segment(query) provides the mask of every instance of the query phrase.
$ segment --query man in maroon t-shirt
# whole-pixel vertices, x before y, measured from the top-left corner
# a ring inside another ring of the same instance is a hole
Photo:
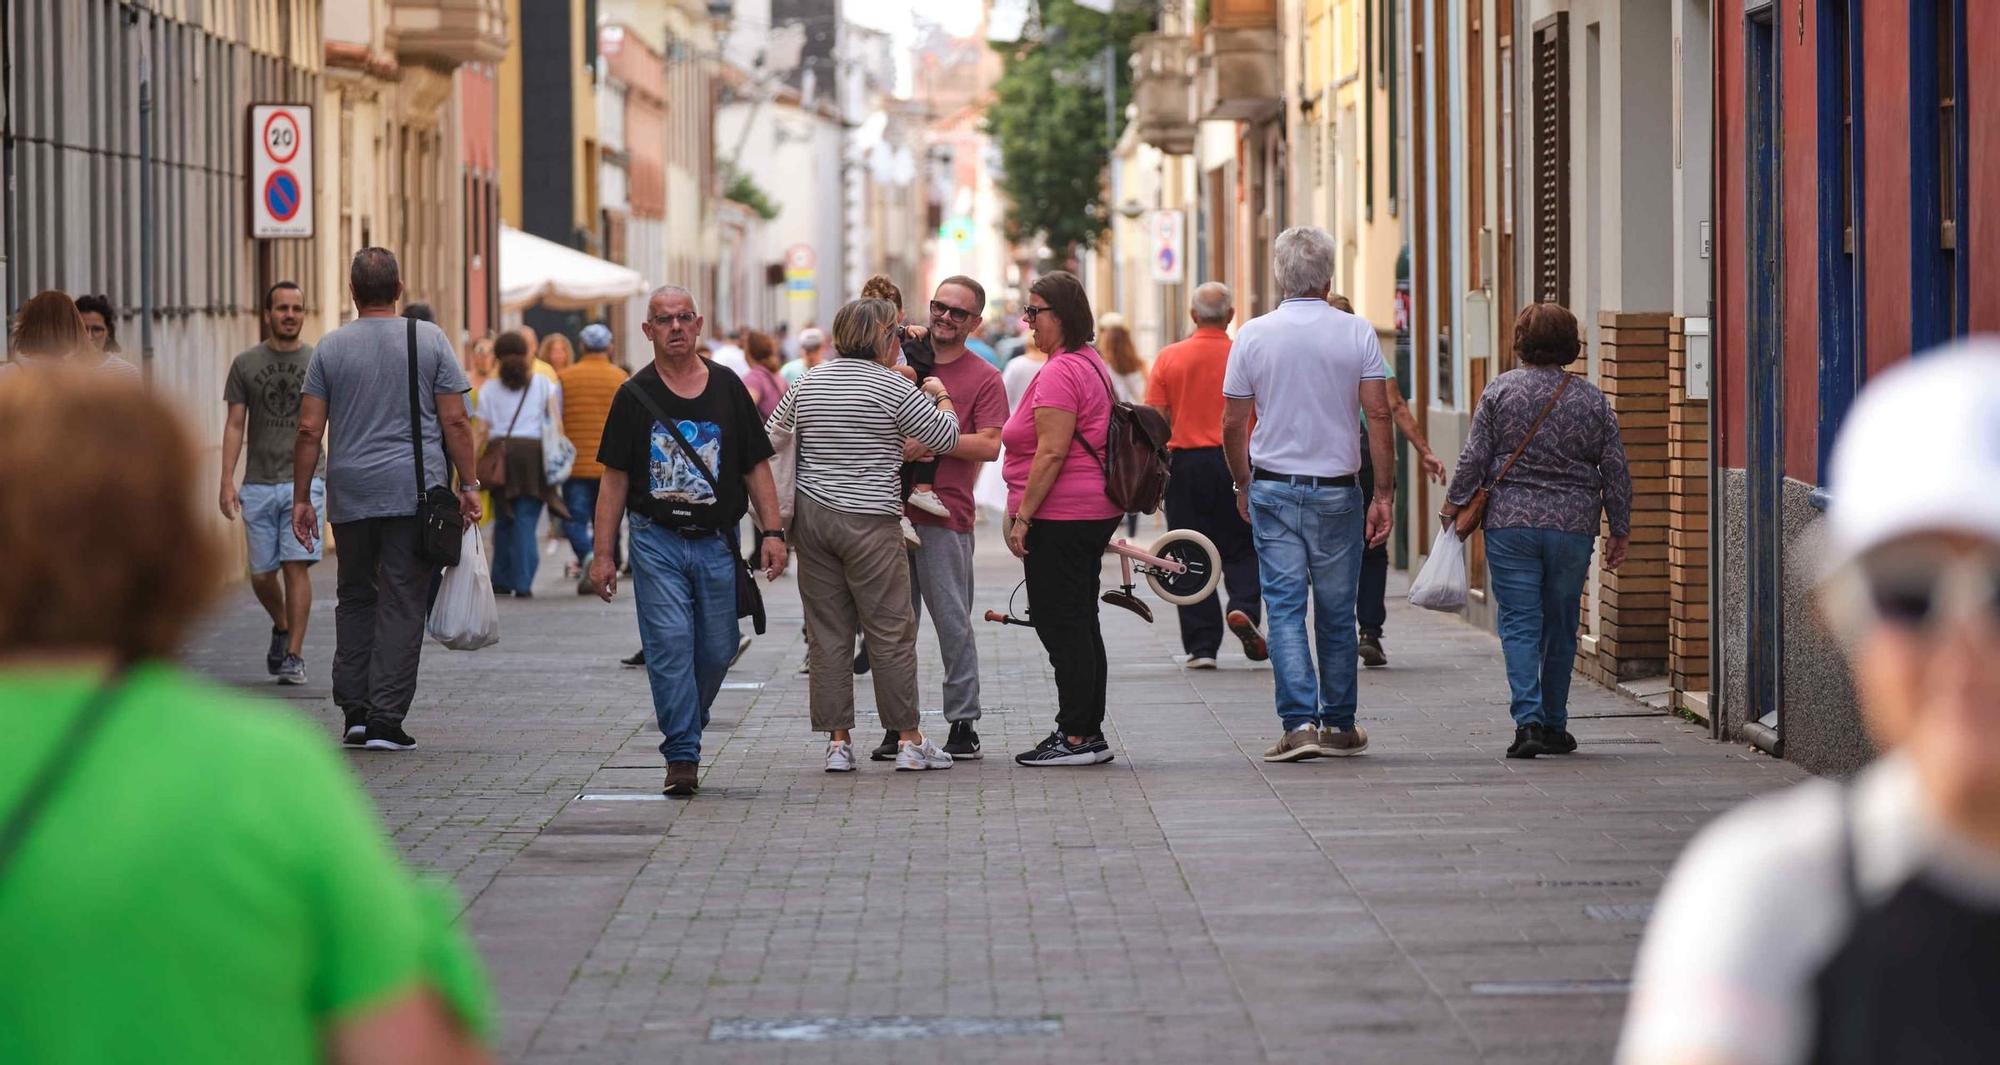
[[[959,413],[960,437],[949,455],[939,456],[934,488],[949,513],[944,518],[906,505],[906,517],[922,528],[921,545],[910,550],[913,601],[919,618],[928,606],[945,665],[944,715],[951,728],[944,749],[955,758],[979,758],[979,738],[974,724],[980,716],[978,660],[972,631],[974,487],[982,464],[999,458],[1001,429],[1009,413],[1000,371],[966,348],[966,340],[980,329],[987,297],[982,286],[970,277],[954,276],[942,281],[929,305],[929,335],[936,355],[932,374],[944,384]],[[914,462],[928,461],[933,454],[914,442],[905,442],[905,458]],[[894,734],[885,740],[893,752]]]

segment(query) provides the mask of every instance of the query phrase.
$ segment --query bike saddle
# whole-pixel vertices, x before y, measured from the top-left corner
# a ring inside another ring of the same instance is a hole
[[[1153,620],[1152,612],[1149,606],[1128,591],[1123,590],[1105,591],[1101,597],[1102,602],[1130,610],[1150,624]]]

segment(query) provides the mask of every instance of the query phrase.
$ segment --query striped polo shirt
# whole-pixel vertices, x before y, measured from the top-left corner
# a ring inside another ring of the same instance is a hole
[[[947,452],[957,443],[958,423],[955,414],[936,408],[931,399],[901,375],[870,360],[842,357],[829,360],[809,371],[787,392],[766,424],[766,432],[794,434],[797,448],[796,488],[821,505],[844,513],[900,517],[903,512],[901,479],[902,439],[911,437],[939,455]]]

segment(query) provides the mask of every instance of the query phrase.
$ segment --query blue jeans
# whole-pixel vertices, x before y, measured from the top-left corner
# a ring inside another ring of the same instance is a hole
[[[739,642],[734,561],[727,543],[717,534],[691,539],[634,513],[629,518],[632,541],[630,547],[638,621],[658,726],[663,736],[660,749],[667,762],[698,762],[702,732],[709,720],[709,711]]]
[[[564,530],[580,566],[594,553],[594,515],[599,496],[600,480],[595,478],[573,478],[562,484],[562,499],[571,516],[564,523]],[[612,562],[622,564],[622,549],[620,531],[613,529]]]
[[[1287,730],[1310,722],[1344,730],[1353,728],[1356,709],[1357,634],[1354,620],[1366,513],[1358,487],[1310,487],[1270,481],[1252,481],[1249,493],[1252,530],[1257,550],[1270,656],[1274,672],[1278,714]],[[1304,625],[1309,590],[1313,605],[1317,671]]]
[[[1492,588],[1498,604],[1498,625],[1512,697],[1511,714],[1518,727],[1537,723],[1556,730],[1566,729],[1568,697],[1577,642],[1579,603],[1595,545],[1594,535],[1539,528],[1502,528],[1485,530],[1485,549]]]
[[[491,570],[492,583],[496,592],[531,590],[539,561],[539,549],[536,533],[544,502],[538,497],[524,495],[511,500],[495,499],[494,548]]]

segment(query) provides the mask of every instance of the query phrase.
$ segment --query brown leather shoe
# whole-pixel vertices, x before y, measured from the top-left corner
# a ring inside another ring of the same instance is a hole
[[[668,763],[663,790],[664,794],[672,796],[691,796],[699,789],[698,772],[698,763],[694,762],[677,761]]]
[[[1351,756],[1364,752],[1369,744],[1366,730],[1357,725],[1349,730],[1338,730],[1331,728],[1322,728],[1319,732],[1318,744],[1322,755],[1333,757]]]
[[[1267,762],[1290,762],[1318,757],[1322,753],[1318,731],[1308,727],[1287,730],[1276,744],[1266,750],[1262,759]]]

